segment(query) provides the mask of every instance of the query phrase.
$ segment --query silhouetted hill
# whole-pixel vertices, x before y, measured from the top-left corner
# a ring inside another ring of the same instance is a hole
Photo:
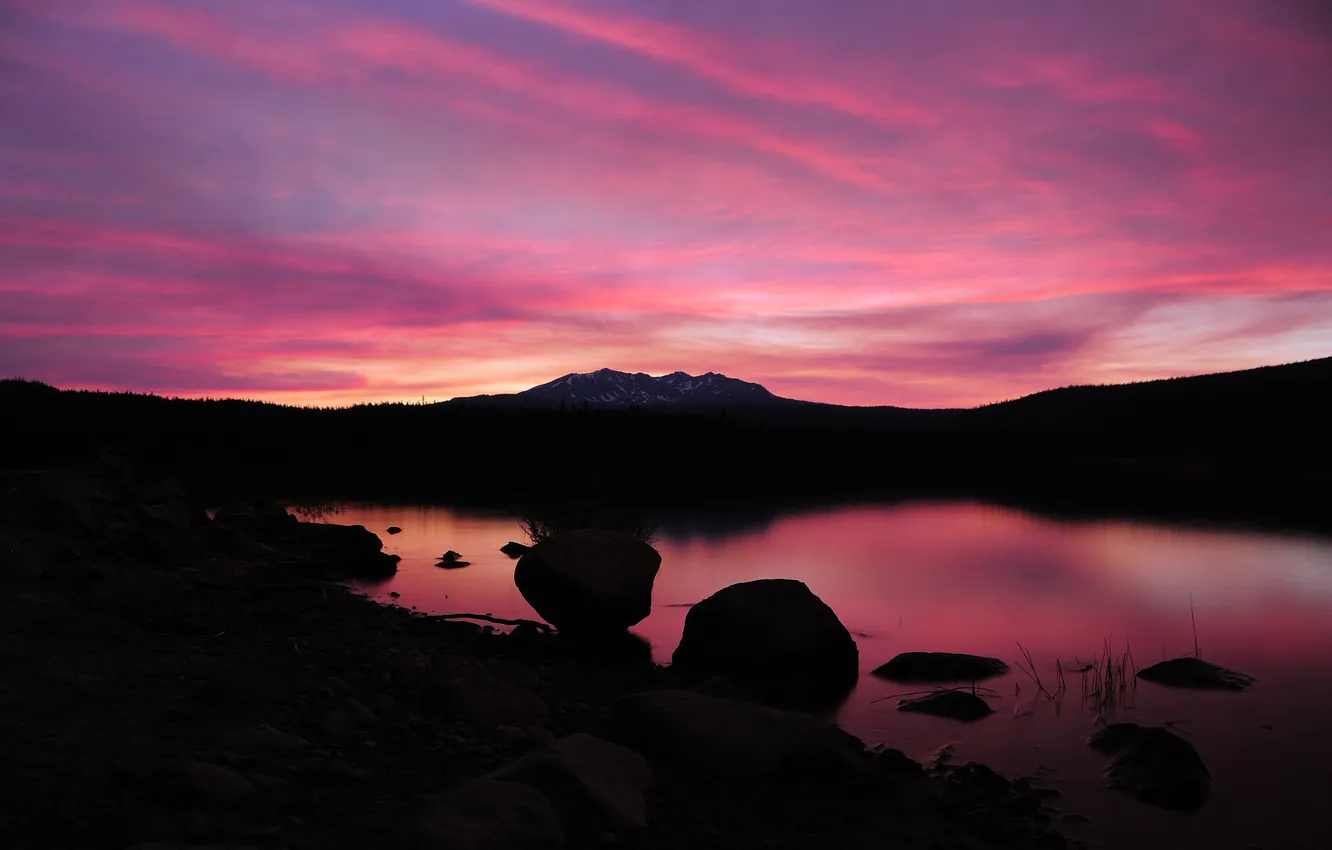
[[[786,401],[774,395],[761,385],[710,372],[696,376],[680,371],[657,377],[641,373],[628,373],[604,368],[591,373],[571,373],[544,384],[517,393],[459,398],[443,403],[452,405],[485,404],[514,407],[572,407],[588,405],[597,407],[731,405]]]
[[[1302,492],[1323,493],[1332,482],[1325,399],[1332,388],[1332,358],[1238,372],[1113,386],[1069,387],[975,409],[921,410],[887,407],[852,407],[788,401],[519,409],[475,398],[466,404],[378,404],[324,410],[236,400],[182,400],[139,394],[56,390],[35,382],[0,381],[0,404],[9,434],[0,444],[0,466],[12,469],[86,463],[108,448],[172,473],[202,493],[259,491],[513,504],[538,500],[596,499],[621,502],[690,504],[782,499],[813,500],[867,496],[969,495],[1018,500],[1061,511],[1167,512],[1327,523],[1326,511]]]

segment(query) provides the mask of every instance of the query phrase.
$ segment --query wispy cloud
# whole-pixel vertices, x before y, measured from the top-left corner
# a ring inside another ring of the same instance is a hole
[[[77,385],[333,402],[514,390],[574,369],[718,370],[761,381],[783,394],[851,403],[974,404],[1060,384],[1234,368],[1332,353],[1332,148],[1332,44],[1303,0],[1130,7],[980,2],[820,2],[608,3],[597,0],[393,0],[328,4],[278,0],[252,8],[210,1],[110,0],[91,5],[4,0],[1,11],[0,149],[0,371]]]

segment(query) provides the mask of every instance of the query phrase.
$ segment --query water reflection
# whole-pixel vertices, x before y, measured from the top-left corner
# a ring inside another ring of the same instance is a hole
[[[1066,523],[983,504],[920,503],[878,507],[857,506],[778,516],[754,510],[738,518],[662,518],[655,544],[663,556],[651,615],[632,630],[650,642],[653,658],[668,663],[690,604],[734,582],[763,578],[799,578],[832,607],[859,641],[863,676],[837,717],[850,732],[927,760],[942,745],[953,744],[956,760],[979,759],[1011,774],[1037,776],[1065,791],[1059,807],[1094,818],[1067,828],[1113,846],[1233,846],[1296,847],[1332,789],[1332,749],[1323,730],[1323,708],[1332,703],[1332,543],[1311,537],[1169,527],[1119,521]],[[510,539],[523,540],[516,522],[508,516],[459,513],[445,508],[350,505],[335,521],[404,528],[385,545],[403,557],[398,577],[373,589],[374,594],[434,612],[469,611],[507,617],[535,617],[513,585],[513,562],[497,550]],[[1100,790],[1104,758],[1084,744],[1099,719],[1172,724],[1197,745],[1216,777],[1216,798],[1195,818],[1158,812]],[[964,727],[939,718],[896,712],[894,694],[913,689],[867,676],[868,671],[909,649],[994,655],[1015,667],[1008,675],[987,681],[997,715]],[[1193,650],[1191,599],[1203,658],[1259,677],[1245,694],[1179,692],[1143,682],[1108,705],[1082,699],[1072,661],[1129,650],[1140,668]],[[1022,642],[1040,676],[1054,678],[1058,661],[1068,679],[1068,691],[1058,703],[1045,699],[1017,667]],[[433,558],[447,549],[457,549],[473,566],[453,571],[436,570]],[[1293,752],[1308,754],[1297,768],[1289,763]]]

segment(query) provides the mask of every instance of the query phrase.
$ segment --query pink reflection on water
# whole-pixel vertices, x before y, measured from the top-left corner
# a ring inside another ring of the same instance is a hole
[[[656,544],[663,556],[651,615],[633,630],[650,641],[657,661],[668,663],[691,604],[732,583],[780,576],[802,580],[835,610],[860,643],[862,679],[835,719],[850,731],[925,759],[942,744],[955,743],[958,760],[981,760],[1011,775],[1037,775],[1064,791],[1060,808],[1093,816],[1093,823],[1067,827],[1112,846],[1231,845],[1300,846],[1310,818],[1332,791],[1332,746],[1326,743],[1322,708],[1332,703],[1332,544],[1315,538],[1171,527],[1116,521],[1062,523],[983,504],[953,502],[841,508],[780,517],[761,525],[709,531],[684,519],[666,524]],[[1060,706],[1035,698],[1035,687],[1019,672],[987,682],[997,715],[973,726],[895,712],[893,695],[918,688],[878,680],[868,672],[902,650],[958,651],[997,656],[1013,664],[1020,643],[1032,652],[1042,678],[1053,681],[1055,662],[1096,656],[1109,640],[1116,654],[1130,648],[1138,667],[1193,651],[1191,600],[1204,657],[1259,677],[1253,691],[1240,695],[1174,691],[1145,683],[1105,720],[1179,721],[1211,766],[1218,791],[1201,819],[1159,812],[1100,789],[1103,759],[1084,745],[1098,718],[1080,703],[1078,678],[1069,675],[1070,692]],[[336,521],[364,524],[375,531],[400,524],[403,534],[384,537],[388,549],[403,556],[400,575],[367,591],[435,614],[464,611],[510,617],[537,617],[512,584],[513,562],[497,550],[509,539],[524,540],[516,522],[507,516],[466,514],[439,507],[351,506]],[[461,570],[437,570],[433,561],[451,547],[473,564]],[[1311,760],[1292,770],[1288,753],[1309,753]]]

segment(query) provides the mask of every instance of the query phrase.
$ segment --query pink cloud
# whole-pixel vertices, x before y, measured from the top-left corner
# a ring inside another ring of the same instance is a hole
[[[516,390],[573,369],[724,370],[791,395],[853,403],[974,404],[1059,384],[1233,368],[1327,354],[1332,288],[1332,153],[1328,148],[1326,47],[1276,15],[1228,2],[1143,19],[1099,9],[994,16],[983,3],[956,0],[954,12],[850,3],[833,12],[801,1],[756,19],[752,0],[727,0],[737,26],[718,7],[635,4],[633,10],[574,0],[467,0],[324,5],[275,2],[241,16],[229,3],[108,0],[92,8],[14,1],[0,50],[9,73],[0,85],[0,110],[23,119],[0,127],[0,369],[66,383],[330,402]]]

